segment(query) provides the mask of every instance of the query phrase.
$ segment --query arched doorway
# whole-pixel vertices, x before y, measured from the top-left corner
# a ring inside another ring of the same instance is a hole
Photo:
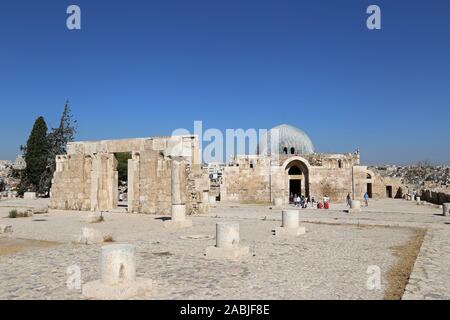
[[[288,187],[289,201],[292,202],[295,196],[305,196],[310,197],[309,190],[309,172],[308,165],[303,161],[299,159],[293,159],[285,164],[285,170],[288,176]]]

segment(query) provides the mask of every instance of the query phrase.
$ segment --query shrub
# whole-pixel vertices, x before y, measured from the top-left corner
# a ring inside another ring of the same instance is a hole
[[[18,214],[17,210],[15,209],[11,210],[9,212],[9,218],[17,218]]]

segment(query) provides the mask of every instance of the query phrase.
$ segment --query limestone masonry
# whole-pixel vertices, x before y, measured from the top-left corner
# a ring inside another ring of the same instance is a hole
[[[402,178],[383,175],[360,164],[360,152],[327,154],[315,152],[312,142],[304,132],[292,126],[282,125],[269,130],[267,144],[259,143],[257,155],[238,155],[227,164],[202,164],[198,137],[195,135],[81,142],[69,143],[67,155],[58,155],[56,161],[57,165],[52,184],[50,207],[54,209],[90,211],[110,211],[117,208],[119,202],[117,161],[115,155],[119,153],[129,153],[128,168],[127,209],[130,213],[165,214],[173,214],[173,209],[183,208],[188,215],[208,212],[209,208],[217,201],[245,203],[268,203],[280,206],[289,204],[297,196],[313,197],[317,202],[326,196],[332,201],[343,201],[349,194],[353,200],[362,200],[365,193],[371,198],[402,198],[411,191],[406,187]],[[279,135],[278,145],[272,146],[274,131]],[[173,181],[177,184],[177,193],[173,193]]]

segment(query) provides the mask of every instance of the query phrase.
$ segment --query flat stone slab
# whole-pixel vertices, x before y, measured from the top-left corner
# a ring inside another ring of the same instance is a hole
[[[114,236],[110,233],[106,233],[92,228],[83,228],[82,230],[82,234],[76,238],[76,243],[89,245],[94,244],[98,244],[106,242],[112,242]]]
[[[275,230],[275,235],[283,237],[284,236],[297,236],[304,235],[306,232],[306,228],[307,227],[301,226],[297,228],[293,228],[277,227]]]
[[[82,287],[82,292],[83,296],[90,299],[109,300],[124,300],[136,297],[149,296],[152,292],[152,280],[145,278],[136,278],[136,281],[114,285],[108,285],[101,282],[101,280],[98,280],[87,283]]]
[[[215,246],[211,246],[206,249],[206,257],[209,259],[237,259],[248,255],[250,251],[248,246],[239,247],[225,248],[219,248]]]
[[[192,220],[191,220],[185,219],[187,220],[168,220],[164,221],[164,228],[176,230],[176,229],[180,229],[192,227]]]

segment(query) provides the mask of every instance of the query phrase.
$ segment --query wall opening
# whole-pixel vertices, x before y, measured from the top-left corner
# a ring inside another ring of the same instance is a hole
[[[128,160],[132,158],[131,152],[123,152],[121,153],[115,153],[114,155],[117,161],[118,183],[117,189],[118,193],[118,202],[117,207],[128,209]]]
[[[295,153],[295,148],[292,147],[290,150],[291,154],[294,155]]]
[[[288,193],[290,202],[295,195],[300,196],[304,196],[309,197],[309,172],[308,167],[301,159],[294,159],[288,163],[285,168],[285,171],[287,175],[288,185],[286,185],[286,188],[289,188]]]
[[[372,183],[368,183],[367,186],[367,191],[369,198],[372,198]]]
[[[392,198],[393,196],[393,190],[392,186],[386,186],[386,197],[388,198]]]
[[[301,187],[301,180],[299,179],[293,179],[289,180],[289,200],[291,203],[294,202],[294,198],[298,196],[301,196],[302,192]]]
[[[288,170],[288,174],[291,175],[302,175],[302,171],[301,170],[299,167],[294,165],[295,166],[293,166]]]

